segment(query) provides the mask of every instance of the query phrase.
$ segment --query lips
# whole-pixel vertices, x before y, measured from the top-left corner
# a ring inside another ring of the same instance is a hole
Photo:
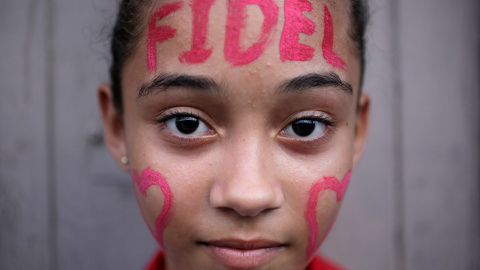
[[[259,240],[249,241],[233,239],[234,240],[225,240],[205,242],[198,243],[203,246],[214,260],[227,267],[240,269],[253,268],[266,264],[275,258],[287,245],[278,242],[265,240]]]

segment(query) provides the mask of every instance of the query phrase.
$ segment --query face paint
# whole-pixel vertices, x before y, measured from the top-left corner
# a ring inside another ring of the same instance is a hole
[[[206,41],[208,27],[209,17],[209,12],[211,7],[216,0],[194,0],[191,6],[192,6],[193,19],[192,22],[193,29],[192,42],[192,47],[190,51],[183,52],[179,58],[180,62],[191,63],[202,63],[206,61],[210,56],[212,52],[212,49],[206,49],[204,48]]]
[[[311,36],[314,33],[315,25],[311,20],[302,16],[302,11],[311,11],[312,9],[311,3],[306,0],[286,0],[284,8],[285,16],[285,20],[284,29],[282,33],[280,44],[280,55],[283,62],[287,60],[294,61],[306,61],[312,59],[313,57],[314,48],[303,44],[298,44],[300,32]]]
[[[323,180],[319,180],[313,184],[309,192],[309,198],[307,204],[307,208],[305,212],[305,217],[307,221],[310,233],[309,238],[306,255],[308,259],[312,256],[318,247],[316,244],[316,240],[318,235],[318,224],[316,218],[317,206],[318,198],[320,191],[325,190],[332,190],[336,192],[337,198],[337,202],[341,201],[350,180],[351,172],[350,170],[341,182],[334,177],[324,177]]]
[[[151,18],[148,29],[147,52],[147,64],[150,72],[156,71],[157,60],[156,59],[156,46],[157,42],[163,42],[169,39],[174,37],[176,33],[176,29],[174,29],[168,26],[157,26],[157,21],[167,16],[171,13],[176,11],[184,4],[181,2],[173,2],[175,3],[170,3],[163,6],[160,6]]]
[[[234,65],[245,65],[255,60],[264,52],[266,44],[270,35],[271,31],[277,23],[278,17],[278,6],[271,0],[230,0],[228,7],[228,15],[226,29],[225,47],[224,51],[225,59]],[[257,42],[249,48],[244,51],[240,51],[240,36],[241,30],[245,27],[244,22],[245,15],[244,8],[245,5],[252,5],[255,4],[259,6],[264,16],[264,20],[261,35]]]
[[[169,186],[165,179],[161,175],[161,174],[150,169],[148,166],[142,173],[140,177],[137,171],[132,171],[132,176],[134,184],[136,183],[138,187],[141,194],[145,197],[148,197],[146,192],[149,187],[153,185],[157,185],[160,187],[164,197],[164,203],[160,214],[155,223],[156,237],[157,240],[162,247],[164,247],[163,242],[163,232],[167,225],[172,215],[171,210],[172,205],[173,201],[173,196]]]
[[[327,62],[333,66],[338,68],[343,69],[346,63],[337,55],[333,51],[333,41],[334,35],[332,18],[327,6],[326,4],[324,7],[325,16],[324,14],[324,37],[322,45],[323,56]]]
[[[257,59],[265,50],[270,37],[278,21],[278,7],[273,0],[229,0],[225,35],[224,56],[226,60],[235,66],[247,64]],[[285,21],[279,47],[281,61],[307,61],[313,58],[315,49],[307,45],[298,43],[300,33],[311,35],[315,32],[315,24],[309,19],[303,16],[302,11],[312,11],[312,4],[307,0],[286,0],[284,6]],[[182,52],[178,58],[181,63],[196,64],[203,63],[211,56],[213,48],[205,49],[207,39],[210,9],[217,0],[192,0],[192,27],[191,50]],[[156,71],[157,60],[156,48],[157,42],[163,42],[174,37],[177,30],[169,26],[157,26],[157,22],[183,6],[183,2],[175,2],[160,6],[152,16],[148,26],[147,55],[147,62],[150,72]],[[246,15],[245,5],[257,5],[263,13],[263,23],[260,36],[255,43],[241,52],[240,45],[240,36],[245,27],[245,21]],[[323,58],[332,66],[343,69],[346,64],[333,50],[334,35],[332,18],[327,5],[324,5],[324,35],[322,43]]]

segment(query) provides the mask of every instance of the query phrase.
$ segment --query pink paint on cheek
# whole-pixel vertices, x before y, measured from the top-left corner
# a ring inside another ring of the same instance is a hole
[[[350,170],[341,182],[334,177],[324,177],[323,180],[319,180],[313,184],[309,192],[309,196],[305,213],[305,217],[308,223],[309,235],[307,250],[307,258],[310,258],[315,252],[318,247],[316,244],[316,240],[318,235],[318,223],[316,219],[317,205],[319,193],[323,190],[332,190],[336,192],[338,202],[342,200],[343,196],[348,185],[350,180],[351,172]]]
[[[224,51],[225,59],[234,65],[245,65],[257,59],[265,50],[265,45],[268,40],[271,31],[277,23],[278,17],[278,6],[271,0],[229,0],[228,15],[226,29],[225,47]],[[245,17],[244,10],[244,5],[254,5],[252,4],[258,5],[262,11],[264,18],[261,35],[257,43],[256,43],[244,51],[240,51],[240,36],[241,30],[245,27],[244,22]]]
[[[174,2],[159,7],[154,14],[153,14],[149,23],[148,31],[147,48],[147,64],[150,72],[156,71],[157,62],[156,57],[156,46],[157,42],[163,42],[169,39],[174,37],[176,33],[176,29],[174,29],[168,26],[157,26],[157,21],[167,16],[171,13],[177,11],[184,4],[181,2]]]
[[[346,64],[340,57],[333,52],[333,43],[334,35],[332,17],[326,4],[324,7],[325,16],[324,17],[324,37],[322,45],[323,56],[327,62],[333,66],[338,68],[343,69]]]
[[[192,22],[193,24],[192,47],[190,51],[183,52],[179,58],[180,62],[191,63],[202,63],[206,61],[210,56],[212,52],[212,49],[206,49],[204,48],[206,41],[208,29],[209,13],[211,7],[216,0],[193,0],[192,7],[193,18]]]
[[[167,225],[173,213],[172,212],[173,195],[169,186],[165,179],[161,175],[161,174],[150,169],[148,166],[142,173],[140,177],[137,171],[133,171],[132,174],[133,182],[137,184],[141,194],[145,197],[147,197],[147,190],[150,186],[154,185],[158,185],[160,187],[164,197],[164,202],[162,210],[160,214],[155,223],[155,227],[157,240],[162,247],[164,247],[163,242],[163,232]]]
[[[315,24],[310,20],[302,16],[302,11],[311,11],[312,9],[311,3],[306,0],[286,0],[284,8],[285,14],[285,20],[284,29],[282,33],[280,44],[280,51],[281,59],[284,63],[286,60],[297,61],[306,61],[312,59],[313,57],[314,48],[303,44],[298,44],[300,32],[311,36],[314,32]]]

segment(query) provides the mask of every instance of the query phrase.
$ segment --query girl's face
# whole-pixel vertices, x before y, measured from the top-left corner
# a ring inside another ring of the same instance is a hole
[[[245,1],[163,1],[152,8],[135,52],[122,72],[123,116],[119,116],[114,109],[108,84],[101,86],[98,94],[104,119],[106,144],[120,165],[132,174],[136,195],[146,223],[164,250],[168,269],[302,269],[306,267],[335,220],[349,176],[362,152],[366,130],[368,98],[359,96],[360,65],[348,33],[349,27],[348,1],[311,1],[311,12],[306,1]],[[120,164],[122,156],[128,156],[129,164]]]

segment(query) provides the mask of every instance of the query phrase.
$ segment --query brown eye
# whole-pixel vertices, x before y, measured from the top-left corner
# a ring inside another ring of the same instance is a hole
[[[304,120],[298,120],[291,124],[292,125],[292,129],[296,135],[301,136],[299,137],[304,137],[308,136],[314,132],[316,126],[315,121],[307,119],[302,119]]]
[[[200,121],[196,118],[188,116],[189,117],[177,117],[175,120],[176,129],[185,134],[191,134],[195,132],[198,128],[200,124]]]
[[[314,138],[319,136],[323,134],[326,129],[326,124],[323,123],[317,120],[311,119],[300,119],[293,122],[287,126],[284,130],[285,135],[297,138],[306,139]]]
[[[187,136],[195,136],[207,134],[209,133],[209,129],[207,125],[201,120],[195,117],[191,116],[177,116],[171,118],[164,123],[171,131],[180,135]]]

